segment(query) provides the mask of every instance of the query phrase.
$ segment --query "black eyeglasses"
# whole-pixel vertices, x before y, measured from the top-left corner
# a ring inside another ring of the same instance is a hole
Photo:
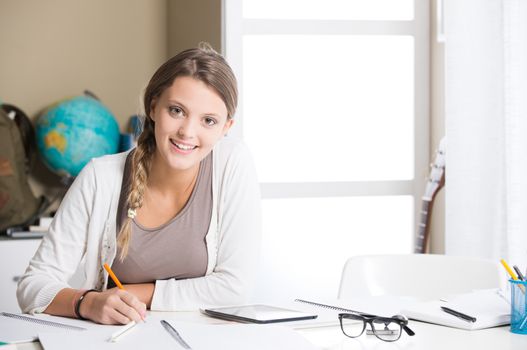
[[[366,324],[370,324],[371,330],[367,330],[367,334],[373,334],[382,341],[392,342],[399,339],[403,329],[410,337],[416,334],[407,326],[408,320],[404,315],[396,315],[392,317],[381,317],[373,315],[362,314],[341,313],[338,315],[342,331],[345,335],[351,338],[359,337],[363,333],[366,328]]]

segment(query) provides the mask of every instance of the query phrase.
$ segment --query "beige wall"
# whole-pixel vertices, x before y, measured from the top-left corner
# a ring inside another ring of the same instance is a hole
[[[168,31],[169,35],[168,50],[169,55],[172,56],[185,49],[194,47],[201,41],[205,41],[211,44],[214,49],[221,53],[221,0],[169,0],[168,5]]]
[[[97,0],[81,1],[59,0],[1,0],[0,5],[0,40],[2,47],[0,58],[0,98],[4,101],[16,104],[32,116],[45,106],[64,97],[81,94],[84,89],[90,89],[113,111],[122,128],[129,116],[137,112],[139,93],[157,66],[167,58],[166,0]]]
[[[0,100],[17,105],[32,118],[44,107],[62,98],[81,94],[85,88],[94,92],[114,114],[123,132],[129,116],[138,112],[140,94],[153,72],[167,58],[166,0],[91,0],[81,1],[59,0],[1,0],[0,5]],[[38,162],[31,181],[34,192],[52,197],[59,190],[58,178]]]

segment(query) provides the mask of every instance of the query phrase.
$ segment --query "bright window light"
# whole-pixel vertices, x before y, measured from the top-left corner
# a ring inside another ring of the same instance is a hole
[[[262,302],[274,302],[290,300],[297,298],[311,298],[318,300],[336,298],[343,266],[348,258],[354,255],[412,253],[413,203],[413,196],[371,196],[373,197],[269,199],[263,200],[263,237],[261,267],[255,301]]]
[[[380,181],[385,180],[408,180],[414,178],[414,38],[410,36],[388,35],[367,36],[355,35],[244,35],[243,40],[243,127],[244,138],[254,153],[260,182]]]

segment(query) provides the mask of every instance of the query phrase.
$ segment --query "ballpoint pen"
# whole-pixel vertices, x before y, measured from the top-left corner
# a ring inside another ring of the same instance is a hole
[[[172,327],[172,325],[166,321],[165,320],[161,320],[160,322],[165,329],[184,349],[191,349],[191,348],[184,340],[176,329]]]
[[[441,309],[445,312],[455,316],[468,322],[476,322],[477,319],[476,318],[465,314],[455,310],[451,309],[447,307],[441,306]]]

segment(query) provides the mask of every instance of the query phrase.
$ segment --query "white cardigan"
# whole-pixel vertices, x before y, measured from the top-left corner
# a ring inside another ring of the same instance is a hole
[[[151,310],[173,311],[178,310],[190,310],[209,305],[223,305],[246,303],[254,283],[259,254],[261,229],[260,195],[254,167],[248,150],[242,142],[224,136],[213,149],[213,173],[212,178],[213,202],[211,222],[206,237],[208,260],[206,275],[202,277],[180,280],[173,279],[156,281]],[[83,281],[81,288],[106,290],[107,274],[103,267],[104,262],[111,265],[116,255],[116,215],[127,152],[94,159],[87,164],[78,176],[65,196],[49,229],[18,285],[17,298],[23,312],[34,313],[43,312],[61,289],[70,287],[68,283],[80,264]]]

